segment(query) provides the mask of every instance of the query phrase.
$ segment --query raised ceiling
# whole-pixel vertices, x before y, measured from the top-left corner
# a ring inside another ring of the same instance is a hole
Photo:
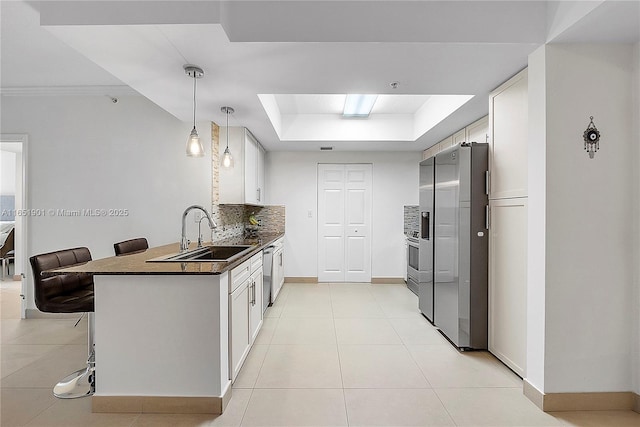
[[[443,1],[264,1],[221,2],[205,1],[92,1],[2,2],[2,93],[29,93],[30,88],[103,87],[105,92],[126,94],[135,90],[181,120],[190,121],[192,84],[181,67],[190,62],[205,69],[205,77],[198,81],[198,120],[225,121],[219,107],[227,104],[236,108],[230,124],[247,126],[268,150],[314,150],[325,144],[340,150],[422,150],[488,112],[487,93],[527,65],[527,55],[552,37],[574,42],[590,37],[605,27],[608,41],[637,40],[638,16],[633,14],[638,2]],[[280,138],[258,94],[274,94],[278,96],[343,94],[348,93],[371,93],[401,95],[473,95],[472,99],[414,140],[333,141],[320,135],[314,140]],[[579,27],[588,20],[594,21],[587,32]],[[400,82],[396,90],[388,85],[393,81]],[[624,25],[612,24],[624,17]]]

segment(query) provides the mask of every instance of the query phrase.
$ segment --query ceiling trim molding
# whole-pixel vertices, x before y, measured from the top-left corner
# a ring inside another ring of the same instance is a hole
[[[126,85],[100,85],[96,86],[44,86],[4,87],[0,88],[0,95],[5,96],[108,96],[112,97],[123,96],[141,96],[138,92]]]

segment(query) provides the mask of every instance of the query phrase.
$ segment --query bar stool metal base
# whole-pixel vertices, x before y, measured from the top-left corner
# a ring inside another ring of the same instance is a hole
[[[89,365],[87,368],[76,371],[63,379],[54,387],[53,392],[57,398],[68,399],[78,398],[93,395],[95,391],[94,376],[95,367]]]
[[[79,398],[93,395],[95,392],[95,362],[94,339],[94,312],[87,313],[88,319],[88,351],[89,355],[87,361],[87,367],[77,371],[69,375],[56,384],[53,390],[54,396],[58,398],[67,399]]]

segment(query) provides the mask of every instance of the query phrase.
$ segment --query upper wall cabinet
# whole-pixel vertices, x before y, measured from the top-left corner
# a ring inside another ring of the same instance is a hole
[[[469,125],[465,129],[466,133],[465,137],[467,142],[471,142],[484,143],[488,142],[489,137],[488,136],[489,132],[488,125],[489,120],[487,115],[477,121]]]
[[[487,142],[488,136],[488,115],[482,118],[446,138],[433,146],[423,151],[422,160],[426,159],[452,146],[465,142],[478,142],[482,143]]]
[[[229,127],[229,149],[234,159],[234,168],[228,168],[220,167],[219,204],[237,204],[264,205],[265,195],[264,187],[265,175],[265,156],[263,148],[247,128],[240,127]],[[219,155],[221,159],[227,144],[227,127],[220,127]]]
[[[498,199],[528,196],[527,175],[528,105],[528,87],[527,70],[525,69],[503,84],[490,94],[489,103],[490,166],[491,181],[490,186],[490,199]]]

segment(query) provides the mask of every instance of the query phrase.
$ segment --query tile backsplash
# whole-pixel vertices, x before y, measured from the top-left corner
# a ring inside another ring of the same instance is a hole
[[[415,205],[404,205],[404,233],[405,235],[413,231],[419,231],[419,206]]]

